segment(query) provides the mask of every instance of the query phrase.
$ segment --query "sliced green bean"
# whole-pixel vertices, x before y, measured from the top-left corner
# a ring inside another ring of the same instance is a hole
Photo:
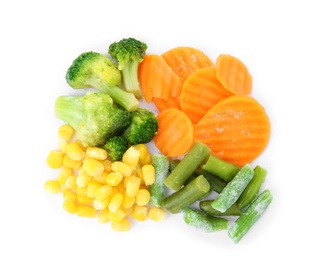
[[[219,211],[214,209],[211,205],[213,201],[214,200],[204,200],[199,203],[199,208],[204,212],[211,215],[216,216],[240,216],[242,212],[241,211],[235,203],[224,212],[223,213]]]
[[[241,169],[235,176],[226,186],[218,196],[211,204],[213,208],[223,213],[235,203],[253,177],[254,176],[254,172],[249,164],[244,165]]]
[[[223,218],[214,217],[206,214],[205,213],[193,208],[188,207],[184,209],[183,210],[183,216],[185,223],[197,229],[208,233],[210,232],[214,232],[222,230],[227,230],[228,228],[228,220]]]
[[[233,243],[238,243],[242,238],[258,220],[261,216],[266,210],[270,204],[273,198],[269,190],[264,190],[250,205],[246,210],[233,224],[229,229],[228,232],[228,236],[235,242]]]
[[[183,209],[189,206],[195,202],[204,195],[210,190],[210,186],[208,182],[204,176],[200,175],[188,184],[179,190],[166,197],[164,200],[164,207],[173,214],[181,212]]]
[[[165,185],[175,191],[177,191],[181,188],[184,183],[193,173],[205,159],[209,156],[210,152],[210,148],[204,144],[200,142],[196,142],[186,155],[183,158],[164,181]]]

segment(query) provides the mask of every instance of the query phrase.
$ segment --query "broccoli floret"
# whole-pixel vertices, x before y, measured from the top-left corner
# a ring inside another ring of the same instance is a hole
[[[101,146],[110,138],[121,133],[131,122],[131,114],[123,108],[114,103],[112,98],[107,93],[88,91],[87,93],[81,96],[62,96],[58,97],[55,103],[55,113],[56,117],[71,125],[75,130],[78,138],[85,146]]]
[[[121,73],[114,62],[106,56],[102,54],[95,52],[85,52],[80,55],[74,60],[72,64],[67,71],[66,76],[66,81],[71,87],[75,89],[92,88],[96,88],[102,92],[106,93],[117,103],[129,111],[135,110],[139,105],[137,98],[131,93],[129,93],[119,87],[121,83]]]
[[[124,136],[126,137],[130,144],[131,145],[133,145],[141,143],[147,143],[151,141],[154,137],[158,129],[158,123],[154,113],[144,108],[138,108],[136,111],[130,112],[131,116],[131,121],[130,125],[126,128],[124,132]]]
[[[142,92],[139,85],[138,80],[138,68],[139,64],[143,59],[146,53],[147,48],[146,44],[133,38],[128,38],[118,41],[120,42],[115,42],[110,45],[108,51],[112,58],[118,62],[118,69],[121,71],[125,88],[129,92],[134,94],[138,99],[142,99]]]
[[[129,145],[127,139],[123,136],[115,136],[107,140],[107,141],[102,148],[106,150],[108,154],[112,161],[121,161],[123,156],[123,155],[129,147]]]

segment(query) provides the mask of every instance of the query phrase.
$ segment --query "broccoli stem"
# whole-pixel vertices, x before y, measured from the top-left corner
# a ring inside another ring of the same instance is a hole
[[[258,220],[266,210],[272,201],[273,198],[269,190],[264,190],[250,205],[246,210],[233,224],[229,229],[228,232],[229,237],[236,243],[238,243],[242,238],[249,230]]]
[[[133,61],[132,62],[123,68],[122,73],[124,84],[126,91],[130,93],[133,93],[137,99],[142,99],[142,92],[139,85],[138,76],[138,70],[139,62]]]
[[[173,214],[181,212],[183,209],[189,206],[195,202],[210,190],[210,186],[208,182],[205,178],[204,176],[200,175],[188,184],[178,191],[175,192],[168,196],[164,199],[164,207]]]
[[[214,200],[203,200],[205,201],[201,201],[199,204],[200,209],[206,213],[215,216],[240,216],[242,212],[241,211],[237,206],[235,203],[224,212],[223,213],[219,211],[214,209],[211,205],[213,201]]]
[[[164,184],[168,187],[175,191],[179,190],[184,183],[193,173],[205,159],[209,156],[210,152],[210,149],[204,144],[200,142],[196,142],[190,150],[178,164],[171,173],[164,181]]]

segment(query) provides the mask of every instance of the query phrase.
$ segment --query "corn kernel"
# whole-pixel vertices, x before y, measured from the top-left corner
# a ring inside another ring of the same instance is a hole
[[[89,205],[93,203],[94,199],[87,196],[79,195],[77,197],[77,202],[80,204],[85,205]]]
[[[71,189],[76,190],[77,187],[76,182],[76,176],[69,176],[66,180],[65,184],[67,188]]]
[[[78,216],[83,217],[93,218],[96,217],[96,213],[97,213],[95,209],[91,206],[81,205],[80,204],[77,208],[76,212]]]
[[[103,160],[99,161],[104,165],[104,171],[108,173],[111,172],[111,168],[112,162],[110,160],[106,159],[107,160]]]
[[[101,148],[95,147],[87,147],[86,151],[86,155],[91,158],[99,160],[106,160],[107,158],[107,151]]]
[[[60,192],[60,183],[56,180],[49,180],[45,182],[44,187],[45,191],[51,194],[56,194]]]
[[[82,188],[87,186],[88,184],[92,179],[92,177],[88,175],[84,170],[83,172],[79,174],[76,178],[76,183],[78,187]]]
[[[154,207],[150,209],[149,208],[148,217],[152,220],[153,220],[157,222],[161,222],[165,219],[167,214],[166,213],[163,209],[155,207]]]
[[[69,143],[65,140],[61,139],[59,139],[58,142],[59,151],[63,153],[66,153],[66,148]]]
[[[63,193],[63,198],[64,200],[68,200],[74,202],[75,202],[77,198],[77,194],[75,194],[72,190],[66,189]]]
[[[122,203],[122,207],[126,209],[132,207],[134,205],[135,201],[135,197],[130,197],[125,194],[124,194]]]
[[[95,159],[91,158],[86,158],[83,163],[83,167],[87,174],[91,176],[98,175],[104,172],[104,165],[102,163]]]
[[[107,208],[109,203],[109,199],[105,198],[107,199],[97,199],[97,198],[93,200],[93,207],[97,210],[103,210]]]
[[[149,164],[145,165],[142,166],[142,171],[144,179],[145,186],[146,185],[152,185],[155,181],[156,176],[155,173],[155,169],[153,165]]]
[[[146,144],[137,144],[133,146],[135,147],[135,148],[140,151],[140,155],[139,162],[137,162],[141,165],[150,164],[151,162],[152,157],[151,156],[148,150],[148,148]]]
[[[68,199],[63,202],[63,207],[68,213],[72,214],[76,213],[77,209],[77,206],[75,202],[71,200],[68,200]]]
[[[73,138],[74,134],[74,130],[70,125],[66,124],[61,126],[60,126],[58,130],[58,138],[61,139],[66,140],[64,141],[69,141]]]
[[[63,162],[64,166],[71,168],[75,170],[77,170],[81,167],[82,163],[82,161],[80,160],[75,160],[71,159],[68,155],[65,155],[63,158]]]
[[[76,194],[80,196],[84,196],[88,197],[87,192],[87,187],[85,186],[86,187],[81,187],[77,186],[76,190]]]
[[[131,176],[127,179],[126,188],[126,195],[131,197],[135,197],[139,189],[140,185],[140,178],[135,176]]]
[[[136,165],[135,170],[133,174],[135,173],[135,175],[139,177],[141,180],[141,185],[144,185],[145,184],[143,176],[142,168],[141,165],[137,164],[139,165]]]
[[[91,198],[96,198],[96,193],[98,189],[102,186],[100,183],[93,181],[92,181],[88,183],[87,188],[87,196]]]
[[[119,193],[116,193],[111,199],[108,206],[108,210],[113,213],[115,213],[120,207],[122,203],[123,199],[123,194]]]
[[[61,184],[63,184],[67,181],[66,180],[69,176],[73,176],[74,172],[73,169],[69,168],[70,167],[63,166],[61,170],[59,172],[57,179]]]
[[[78,161],[82,160],[85,156],[86,154],[82,149],[79,144],[80,143],[74,142],[70,143],[66,146],[66,153],[70,159]]]
[[[107,212],[109,213],[108,216],[110,221],[115,223],[119,223],[121,220],[125,218],[126,214],[124,210],[120,208],[115,212]]]
[[[126,218],[123,219],[119,222],[118,223],[114,222],[111,223],[111,227],[113,231],[124,232],[128,231],[129,229],[130,231],[131,225],[130,221]]]
[[[98,214],[97,218],[100,224],[101,222],[101,224],[109,222],[109,214],[108,210],[103,210]]]
[[[58,169],[62,167],[63,163],[63,153],[59,151],[51,150],[48,155],[46,159],[46,162],[49,167],[54,169]]]
[[[95,192],[95,194],[94,194],[96,199],[101,200],[106,199],[110,199],[112,194],[113,194],[113,188],[110,186],[106,184],[107,185],[103,185],[99,187],[98,188]]]
[[[128,165],[123,162],[119,161],[114,161],[111,166],[111,170],[114,172],[119,172],[125,177],[129,177],[132,173],[134,169],[135,168]]]
[[[124,163],[130,166],[136,166],[138,164],[140,156],[140,150],[139,150],[134,146],[132,146],[128,148],[123,155],[122,160]]]
[[[146,220],[147,216],[147,212],[148,210],[146,206],[141,206],[135,205],[132,213],[132,218],[139,221],[143,221]]]
[[[106,178],[106,184],[110,185],[111,186],[116,186],[122,181],[123,177],[123,175],[119,172],[112,172],[108,174]]]
[[[146,189],[139,189],[136,195],[136,199],[135,200],[137,205],[140,206],[144,206],[148,204],[150,199],[150,192]]]
[[[98,175],[94,175],[92,179],[92,180],[97,182],[101,184],[106,184],[106,180],[108,173],[104,171],[104,172]]]

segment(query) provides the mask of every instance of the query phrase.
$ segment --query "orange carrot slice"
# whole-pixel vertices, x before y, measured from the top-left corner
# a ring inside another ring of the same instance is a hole
[[[199,69],[189,76],[185,82],[184,82],[180,96],[180,102],[181,108],[188,116],[195,125],[204,115],[207,111],[220,101],[225,98],[232,95],[232,93],[224,88],[221,83],[217,80],[216,76],[215,67],[208,67]]]
[[[172,157],[178,157],[184,155],[192,146],[194,142],[194,126],[191,121],[184,112],[176,108],[170,108],[161,112],[157,115],[158,125],[158,130],[153,140],[156,147],[165,155]]]
[[[143,93],[145,99],[147,103],[150,103],[153,97],[160,98],[167,100],[172,96],[176,96],[180,93],[182,85],[180,79],[168,65],[164,59],[159,55],[153,54],[145,55],[144,60],[139,64],[138,73],[138,77]]]
[[[167,100],[166,100],[159,98],[153,98],[152,100],[159,112],[160,112],[166,109],[170,108],[174,108],[181,109],[180,104],[180,96],[175,96],[177,97],[171,97]]]
[[[212,66],[214,64],[209,57],[205,53],[195,48],[182,46],[171,49],[167,51],[161,55],[167,63],[180,78],[182,83],[195,71],[200,68]]]
[[[246,96],[233,95],[222,100],[206,113],[204,117],[195,125],[195,140],[204,143],[210,147],[212,154],[222,159],[238,166],[242,166],[251,162],[261,154],[267,145],[270,137],[270,121],[264,109],[253,97]]]
[[[249,72],[246,66],[240,60],[235,57],[231,55],[225,54],[220,54],[216,60],[216,66],[215,64],[217,74],[217,78],[222,84],[226,89],[235,94],[240,95],[246,95],[251,93],[252,89],[252,77]]]

